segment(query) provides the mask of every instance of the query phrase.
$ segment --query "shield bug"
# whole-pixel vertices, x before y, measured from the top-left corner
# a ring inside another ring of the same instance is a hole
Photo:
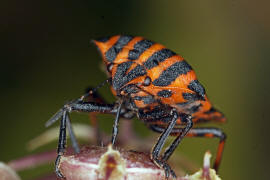
[[[83,112],[93,112],[115,114],[111,144],[115,143],[118,130],[118,123],[120,118],[132,118],[136,116],[145,123],[145,125],[154,131],[160,133],[160,136],[153,148],[150,155],[153,162],[165,171],[166,178],[172,177],[176,177],[175,173],[167,163],[168,160],[184,137],[206,137],[211,138],[216,137],[220,139],[215,162],[214,167],[217,171],[220,163],[226,137],[222,130],[215,128],[197,127],[193,129],[193,124],[213,121],[222,122],[226,120],[223,114],[212,106],[206,95],[204,88],[197,78],[192,68],[183,58],[159,43],[154,42],[141,37],[137,37],[120,35],[98,39],[93,41],[100,51],[109,76],[106,81],[110,85],[112,93],[117,97],[117,101],[112,104],[108,104],[94,101],[90,102],[85,100],[89,95],[92,95],[95,89],[77,99],[66,104],[47,122],[47,126],[61,118],[58,148],[58,156],[56,162],[56,172],[58,176],[62,177],[61,173],[58,168],[59,161],[65,150],[66,138],[66,125],[70,126],[69,113],[74,111]],[[160,155],[161,151],[168,136],[177,136],[172,144],[165,150],[164,154]],[[79,151],[74,137],[72,138],[73,146]],[[72,128],[68,128],[69,132],[70,130],[72,135]]]

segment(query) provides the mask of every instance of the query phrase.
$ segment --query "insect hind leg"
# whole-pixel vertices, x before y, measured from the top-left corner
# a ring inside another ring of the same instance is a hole
[[[223,152],[226,139],[226,135],[221,129],[208,127],[203,127],[199,128],[192,128],[186,135],[186,137],[200,137],[213,138],[215,137],[220,139],[217,151],[215,162],[213,167],[217,172],[221,161]],[[157,125],[153,125],[149,126],[149,128],[154,131],[159,133],[163,132],[165,128]],[[173,136],[177,136],[183,132],[183,129],[181,128],[174,128],[171,133],[170,135]]]
[[[168,179],[171,174],[173,178],[176,178],[176,174],[174,172],[166,162],[159,159],[159,156],[162,149],[165,143],[165,142],[170,134],[175,125],[178,118],[178,115],[176,111],[172,111],[173,113],[172,119],[167,128],[162,131],[160,136],[156,144],[153,148],[151,154],[151,158],[157,166],[164,169],[165,173],[166,180],[167,179]]]
[[[174,151],[180,143],[182,140],[190,130],[192,128],[193,124],[192,119],[190,115],[182,114],[182,115],[181,119],[182,118],[186,120],[186,125],[183,129],[182,127],[182,132],[178,134],[176,138],[170,146],[166,149],[162,158],[163,161],[167,161],[171,155],[172,155]]]

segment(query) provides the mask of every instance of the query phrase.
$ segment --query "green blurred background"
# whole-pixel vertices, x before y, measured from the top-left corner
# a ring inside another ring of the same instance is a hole
[[[163,44],[183,56],[194,68],[200,80],[204,85],[211,100],[218,108],[224,112],[228,119],[226,124],[216,126],[223,129],[228,136],[224,157],[219,174],[224,179],[269,179],[269,130],[270,120],[266,113],[269,109],[269,92],[270,20],[269,1],[224,0],[184,1],[177,0],[165,1],[106,1],[102,0],[94,1],[40,1],[28,0],[22,1],[1,1],[1,45],[0,84],[1,114],[0,135],[1,139],[0,148],[0,161],[8,161],[31,153],[25,150],[26,143],[34,137],[45,131],[44,124],[56,110],[60,108],[63,103],[82,94],[88,85],[95,86],[107,78],[100,68],[101,58],[95,47],[89,41],[98,37],[121,34],[139,35]],[[215,154],[218,140],[198,139],[185,139],[178,149],[184,155],[200,165],[204,152],[209,149]],[[72,116],[73,121],[90,123],[86,114]],[[100,90],[105,98],[112,102],[113,97],[107,87]],[[37,171],[31,171],[22,174],[24,179],[30,179],[38,175]],[[107,118],[102,124],[103,128],[110,129],[112,118]],[[137,126],[145,131],[143,125],[136,121]],[[51,147],[56,147],[56,141]],[[49,171],[53,171],[51,165]]]

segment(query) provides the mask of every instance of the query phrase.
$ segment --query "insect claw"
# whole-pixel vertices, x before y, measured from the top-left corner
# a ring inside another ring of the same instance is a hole
[[[156,158],[154,159],[153,159],[155,164],[159,167],[163,169],[164,169],[165,176],[166,180],[168,180],[170,176],[175,179],[177,178],[176,174],[175,173],[167,163]]]
[[[61,172],[59,168],[60,163],[61,155],[58,155],[55,162],[55,172],[57,176],[57,177],[62,178],[64,178],[64,176]]]

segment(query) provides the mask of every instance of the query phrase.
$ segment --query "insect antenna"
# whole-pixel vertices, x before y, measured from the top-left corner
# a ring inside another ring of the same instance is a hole
[[[103,87],[106,83],[110,83],[112,78],[109,78],[107,79],[96,87],[95,88],[91,88],[90,91],[89,91],[76,100],[72,101],[68,103],[66,104],[68,104],[72,102],[78,102],[82,101],[87,97],[95,93],[99,88]],[[48,127],[52,125],[53,124],[62,117],[64,110],[64,108],[62,108],[54,114],[45,124],[45,127]]]
[[[79,98],[81,101],[88,97],[89,96],[95,93],[98,89],[102,87],[107,83],[111,83],[112,78],[111,77],[107,79],[100,84],[94,88],[90,88],[88,92]]]

